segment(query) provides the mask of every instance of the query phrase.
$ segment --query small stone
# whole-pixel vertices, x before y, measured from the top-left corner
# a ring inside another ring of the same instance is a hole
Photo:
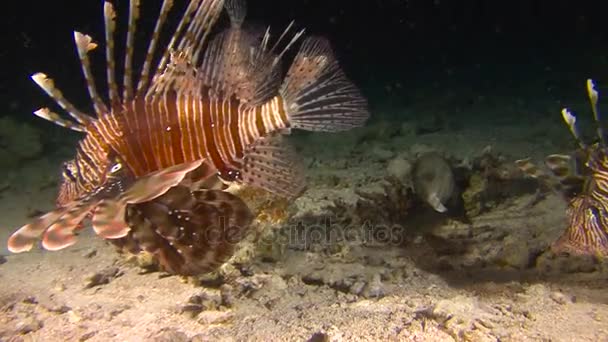
[[[393,159],[388,163],[387,168],[387,174],[388,176],[397,180],[402,184],[409,184],[410,182],[412,165],[409,161],[401,157],[398,157]]]
[[[83,257],[89,259],[97,255],[97,250],[93,249],[89,251],[85,253],[84,253]]]
[[[215,324],[222,324],[229,323],[234,318],[234,314],[232,312],[222,311],[205,311],[200,314],[198,318],[197,322],[204,325]]]
[[[157,342],[188,342],[189,340],[188,336],[183,332],[173,328],[162,328],[157,334],[152,341]]]
[[[321,332],[316,332],[306,341],[309,342],[329,342],[330,340],[329,336],[325,333]]]
[[[350,287],[350,291],[349,292],[353,294],[358,296],[359,295],[362,293],[365,287],[366,283],[363,281],[357,281]]]
[[[571,303],[572,303],[572,298],[560,292],[556,291],[554,292],[552,292],[549,296],[552,300],[561,305],[565,305]]]
[[[112,280],[119,277],[123,274],[118,267],[110,267],[103,270],[88,276],[84,279],[86,280],[85,288],[90,288],[102,285],[108,284]]]
[[[225,284],[220,287],[221,305],[225,306],[226,307],[232,307],[234,303],[233,287],[227,284]]]
[[[6,256],[2,255],[0,255],[0,265],[6,263],[7,261],[7,260]]]
[[[82,335],[79,339],[80,342],[83,342],[88,340],[97,334],[97,331],[92,331],[87,333],[86,333]]]
[[[43,327],[43,325],[42,321],[40,321],[34,318],[30,317],[25,319],[21,321],[16,324],[16,329],[18,333],[22,334],[26,334],[37,331]]]
[[[380,274],[375,274],[372,279],[367,285],[363,293],[366,298],[380,298],[384,296],[385,294],[384,287],[382,283]]]

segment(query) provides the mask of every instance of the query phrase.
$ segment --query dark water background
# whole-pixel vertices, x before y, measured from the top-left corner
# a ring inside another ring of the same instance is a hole
[[[249,0],[249,21],[270,24],[277,32],[293,19],[310,33],[326,36],[331,40],[342,65],[369,98],[375,120],[389,120],[416,119],[417,108],[433,109],[453,119],[474,123],[533,120],[532,113],[540,117],[557,113],[563,105],[573,106],[579,111],[586,111],[584,81],[591,76],[598,81],[600,92],[608,89],[608,29],[604,22],[608,3],[597,1],[481,1],[380,0],[374,1],[332,0]],[[28,78],[31,73],[42,71],[53,77],[64,93],[84,110],[89,110],[87,96],[73,42],[72,33],[74,29],[90,34],[101,46],[91,56],[102,92],[105,82],[103,39],[102,0],[65,0],[61,1],[11,1],[11,9],[0,13],[1,42],[0,57],[0,115],[10,115],[48,130],[49,134],[65,131],[30,115],[34,109],[55,104]],[[146,33],[151,31],[161,1],[143,1],[141,27]],[[489,109],[514,105],[522,110],[477,113],[466,109],[481,102]],[[123,19],[127,12],[128,0],[115,1]],[[138,45],[142,51],[145,46],[146,36],[139,36]],[[176,8],[185,2],[176,0]]]

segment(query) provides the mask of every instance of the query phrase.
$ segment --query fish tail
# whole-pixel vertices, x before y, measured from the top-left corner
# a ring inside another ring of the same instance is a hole
[[[285,108],[291,127],[305,130],[333,132],[346,130],[363,125],[369,116],[367,102],[356,87],[346,76],[336,61],[329,43],[326,39],[315,37],[305,39],[289,70],[287,75],[280,89],[280,93],[285,103]]]

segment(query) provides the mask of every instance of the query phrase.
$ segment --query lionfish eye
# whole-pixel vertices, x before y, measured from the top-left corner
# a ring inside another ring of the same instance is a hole
[[[70,168],[71,164],[67,163],[63,163],[62,168],[63,168],[63,172],[62,172],[64,177],[70,179],[71,181],[75,181],[76,179],[71,169]]]
[[[118,164],[113,165],[110,171],[111,173],[115,173],[121,170],[122,168],[122,164],[120,163],[116,163]]]

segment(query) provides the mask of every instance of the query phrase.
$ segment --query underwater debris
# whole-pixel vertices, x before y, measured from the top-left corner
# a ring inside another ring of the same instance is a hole
[[[566,108],[562,110],[562,117],[578,146],[577,150],[570,154],[555,154],[548,156],[545,160],[545,164],[550,171],[551,175],[545,173],[528,159],[519,160],[515,163],[528,175],[562,194],[569,202],[566,212],[567,224],[565,231],[551,246],[551,250],[556,253],[565,253],[577,255],[588,255],[603,258],[608,257],[608,184],[605,179],[608,175],[608,150],[603,122],[600,117],[598,107],[598,94],[593,81],[589,79],[586,84],[587,92],[597,130],[598,143],[588,144],[583,141],[576,124],[576,117]]]

